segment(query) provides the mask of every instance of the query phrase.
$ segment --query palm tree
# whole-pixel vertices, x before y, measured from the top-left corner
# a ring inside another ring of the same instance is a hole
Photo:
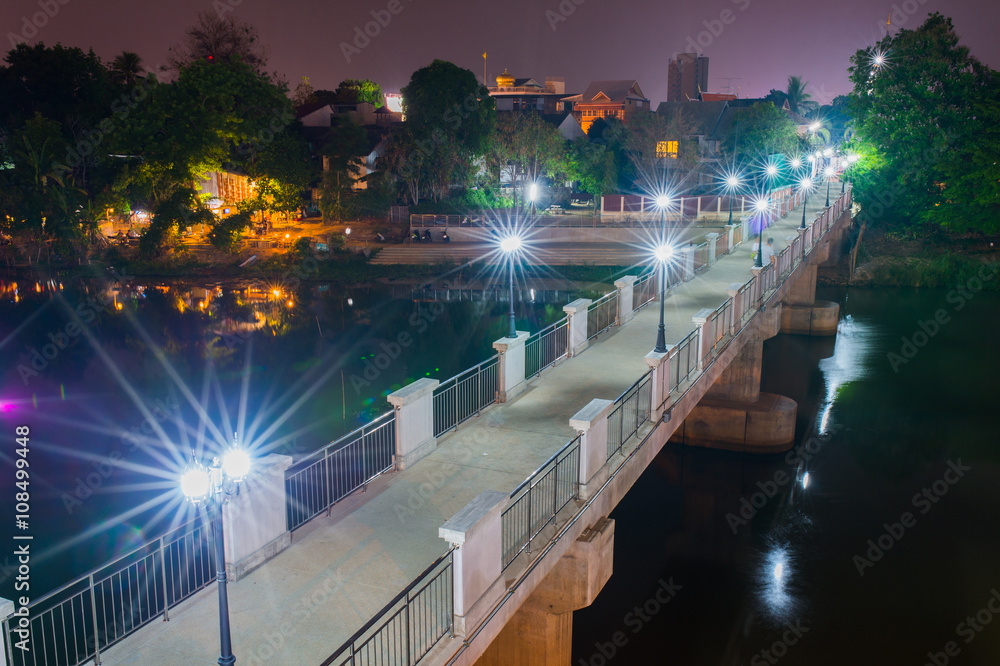
[[[111,65],[110,72],[111,78],[116,84],[131,88],[142,78],[143,72],[141,57],[136,53],[127,51],[123,51],[120,55],[116,56]]]
[[[808,82],[803,82],[800,76],[789,76],[786,94],[787,101],[791,111],[798,113],[806,113],[819,107],[818,103],[811,100],[811,95],[805,91],[809,86]]]

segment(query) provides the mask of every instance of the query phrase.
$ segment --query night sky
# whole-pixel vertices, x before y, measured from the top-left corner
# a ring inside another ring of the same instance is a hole
[[[155,2],[131,0],[3,0],[0,9],[4,53],[11,47],[9,33],[23,33],[24,17],[32,18],[46,5],[57,10],[28,42],[91,47],[107,61],[125,49],[137,52],[149,68],[164,62],[168,47],[178,42],[199,12],[232,9],[228,14],[256,25],[270,53],[270,69],[282,73],[293,87],[305,74],[316,88],[332,89],[344,78],[372,78],[392,93],[407,83],[411,72],[437,58],[449,60],[482,76],[484,50],[489,53],[488,70],[490,86],[505,67],[516,77],[564,76],[568,92],[582,92],[591,80],[636,78],[647,97],[658,103],[666,97],[667,62],[673,53],[689,51],[700,39],[700,50],[710,57],[710,87],[716,91],[739,86],[740,97],[765,95],[771,88],[783,88],[790,73],[808,80],[812,97],[823,104],[850,90],[846,70],[850,54],[880,38],[889,11],[897,17],[893,25],[913,29],[933,10],[952,17],[959,35],[974,55],[994,68],[1000,68],[1000,3],[990,0],[898,0],[889,3],[854,0],[821,3],[787,0],[712,0],[686,3],[643,0],[384,0],[264,2],[260,0],[178,0]],[[380,12],[386,27],[347,62],[340,43],[354,44],[355,28],[373,20],[371,11]],[[391,3],[398,13],[385,10]]]

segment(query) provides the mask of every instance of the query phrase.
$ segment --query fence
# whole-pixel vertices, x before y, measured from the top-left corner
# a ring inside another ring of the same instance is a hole
[[[568,354],[568,318],[563,319],[528,337],[525,343],[525,379],[530,379]]]
[[[674,391],[697,370],[697,330],[690,333],[671,350],[670,361],[670,392]]]
[[[710,265],[708,243],[706,242],[694,247],[694,267],[695,273],[699,273],[705,270],[707,270]]]
[[[501,515],[502,565],[504,570],[523,552],[530,553],[531,543],[538,535],[577,494],[580,458],[580,436],[578,435],[536,470],[510,494],[512,501]]]
[[[392,468],[395,448],[395,413],[391,411],[327,445],[286,470],[286,517],[288,530],[293,531],[376,477]]]
[[[323,662],[322,666],[365,666],[374,665],[411,666],[419,662],[441,638],[451,631],[453,626],[454,594],[453,558],[450,550],[424,571],[332,655]]]
[[[478,416],[483,408],[495,402],[497,398],[498,382],[499,355],[495,355],[489,359],[443,382],[435,389],[433,397],[433,431],[435,437],[455,428],[464,421],[474,416]]]
[[[13,616],[4,621],[3,631],[10,666],[75,666],[92,659],[99,664],[101,651],[123,639],[193,594],[214,582],[216,577],[215,546],[211,526],[198,518],[154,540],[149,541],[130,553],[107,563],[32,602],[29,607],[31,651],[11,650],[11,631],[18,618]]]
[[[587,323],[587,330],[588,340],[592,339],[605,331],[613,325],[617,321],[618,307],[618,292],[614,291],[593,302],[588,308]]]
[[[656,298],[656,272],[651,272],[642,277],[634,283],[633,288],[632,310],[636,311]]]
[[[733,316],[732,299],[726,299],[712,314],[713,332],[711,340],[711,353],[713,357],[717,355],[724,343],[730,339],[733,328]]]
[[[620,451],[624,443],[636,434],[642,425],[649,420],[651,407],[651,386],[652,370],[644,375],[615,400],[615,406],[608,416],[607,427],[607,457],[608,461],[616,453]]]

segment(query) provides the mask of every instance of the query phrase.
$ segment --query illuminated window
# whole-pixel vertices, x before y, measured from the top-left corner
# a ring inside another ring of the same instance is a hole
[[[678,158],[679,146],[679,141],[658,141],[656,145],[656,154],[657,158],[676,159]]]

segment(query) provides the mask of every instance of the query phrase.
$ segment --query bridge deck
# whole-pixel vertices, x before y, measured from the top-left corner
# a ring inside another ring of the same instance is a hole
[[[294,534],[292,546],[229,588],[233,649],[240,664],[320,664],[447,548],[437,529],[484,489],[510,491],[574,435],[567,420],[593,398],[615,399],[647,370],[643,358],[654,344],[659,311],[655,301],[639,312],[632,322],[601,335],[584,353],[548,369],[530,383],[530,388],[510,403],[494,406],[441,439],[435,452],[406,471],[388,474],[372,483],[366,493],[353,495],[333,508],[331,517],[319,516]],[[212,664],[218,657],[219,643],[217,593],[214,584],[171,611],[170,622],[155,622],[102,654],[102,664]],[[668,344],[678,342],[694,328],[691,318],[700,308],[715,308],[724,301],[728,285],[750,279],[750,243],[744,243],[690,282],[679,285],[667,299],[665,324]],[[801,219],[801,209],[796,209],[770,227],[765,236],[774,236],[776,252],[781,250]],[[822,209],[822,196],[809,201],[809,221]]]

